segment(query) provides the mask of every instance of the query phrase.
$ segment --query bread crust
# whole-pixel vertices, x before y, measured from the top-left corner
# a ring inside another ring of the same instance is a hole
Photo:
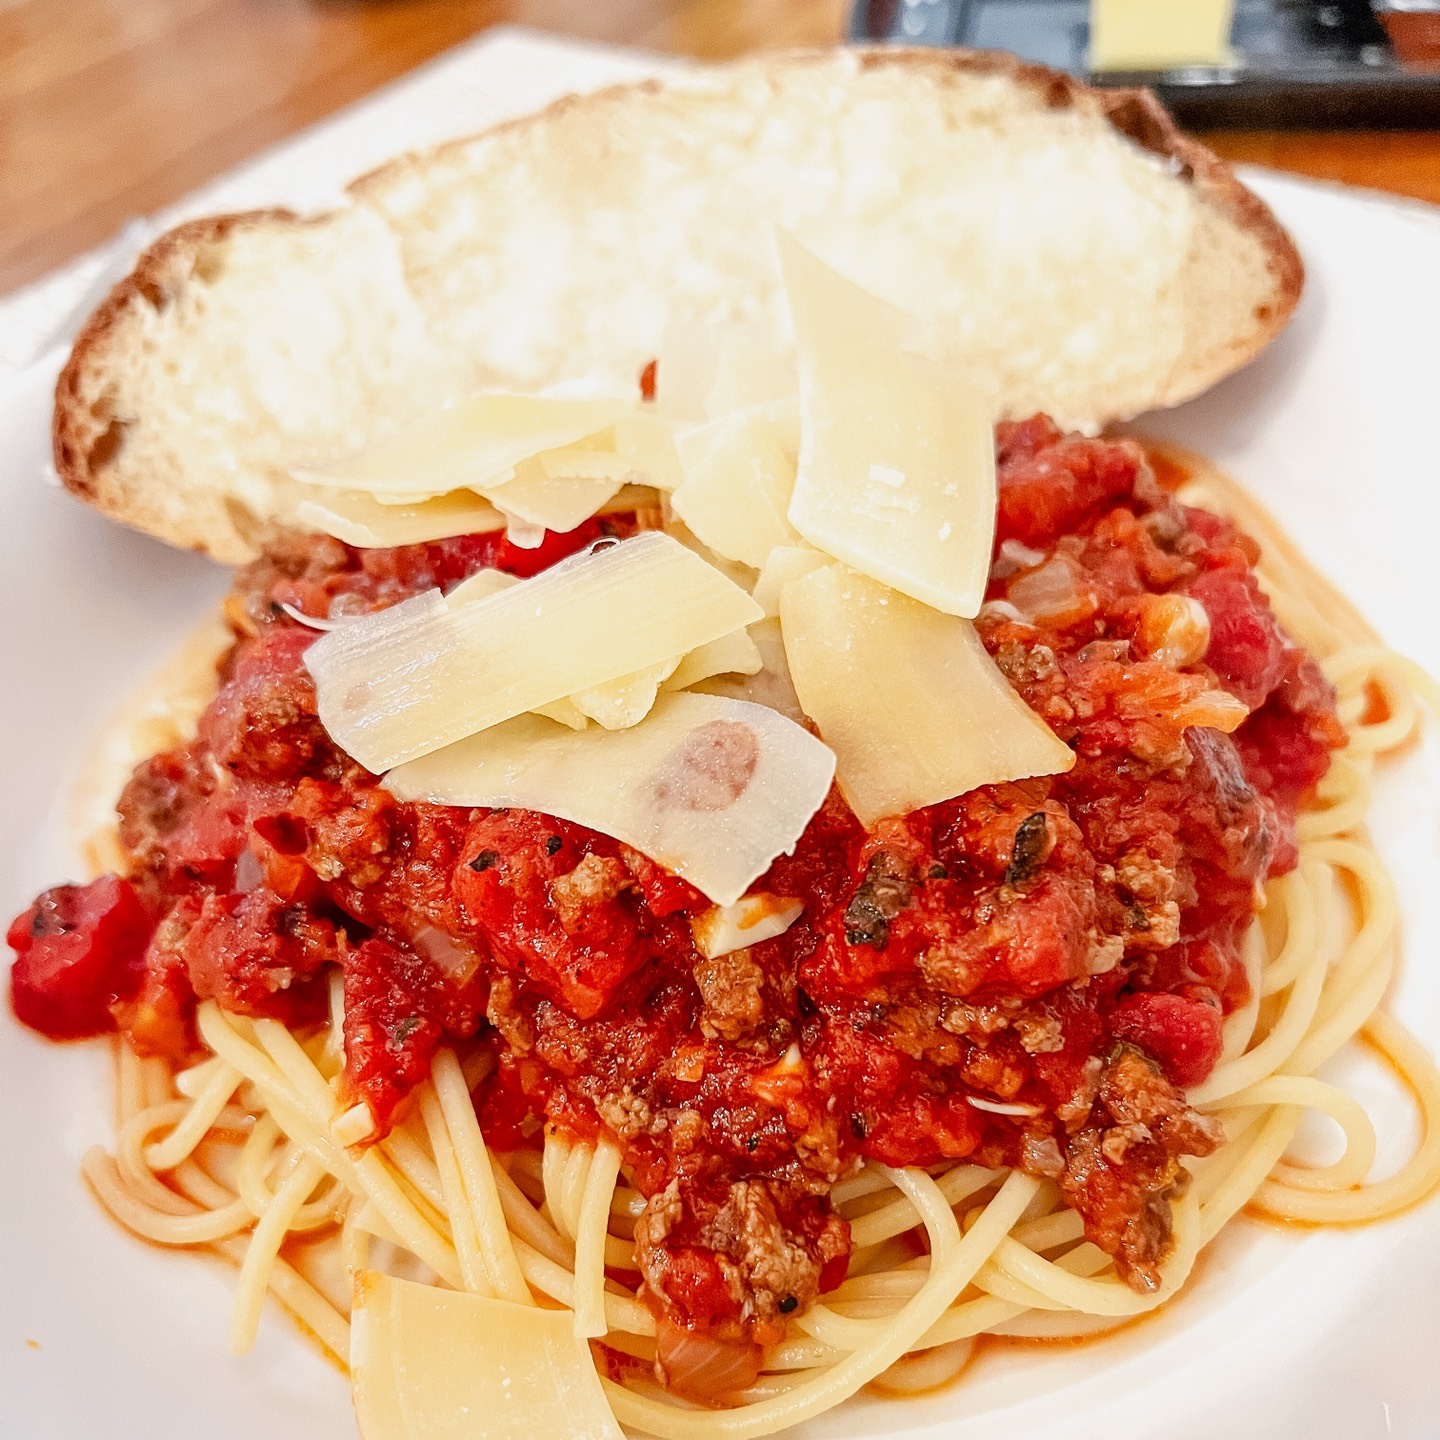
[[[107,411],[104,356],[107,347],[137,303],[163,310],[203,264],[205,249],[248,227],[300,227],[325,223],[329,216],[300,217],[288,210],[276,209],[217,216],[183,224],[157,239],[93,314],[78,337],[57,383],[52,432],[55,466],[61,482],[73,494],[112,517],[225,562],[242,562],[255,554],[252,540],[232,523],[188,516],[144,493],[143,478],[126,480],[111,463],[123,443],[126,420]],[[1000,78],[1039,97],[1049,110],[1082,109],[1103,119],[1119,135],[1164,162],[1171,174],[1192,187],[1203,202],[1260,243],[1273,281],[1269,297],[1255,310],[1253,327],[1230,340],[1210,384],[1246,364],[1276,336],[1292,315],[1304,284],[1303,266],[1293,243],[1262,200],[1246,188],[1222,161],[1199,142],[1181,133],[1152,93],[1139,90],[1099,90],[1058,72],[999,53],[861,46],[852,52],[861,71],[894,69],[942,80],[959,74]],[[575,109],[602,117],[614,105],[693,83],[650,80],[562,98],[537,113],[507,121],[486,133],[486,138],[547,124]],[[414,169],[458,154],[481,137],[471,136],[396,159],[350,183],[347,194],[361,202]],[[791,51],[741,64],[777,77],[808,66],[833,65],[836,51]]]
[[[272,208],[200,218],[175,227],[158,237],[140,254],[130,274],[119,281],[84,324],[58,377],[52,419],[52,444],[55,468],[64,488],[111,517],[146,528],[141,519],[147,508],[143,498],[103,481],[104,466],[123,438],[123,420],[112,418],[108,431],[97,425],[93,403],[87,394],[99,370],[98,357],[135,300],[159,309],[168,302],[178,284],[189,277],[206,246],[222,240],[246,226],[304,224],[309,222],[287,208]],[[172,541],[228,561],[249,557],[228,555],[201,535]]]

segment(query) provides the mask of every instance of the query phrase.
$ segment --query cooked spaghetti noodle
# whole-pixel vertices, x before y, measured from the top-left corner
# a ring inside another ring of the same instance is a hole
[[[416,1099],[388,1137],[363,1152],[347,1147],[356,1123],[337,1098],[343,1061],[341,987],[331,983],[331,1023],[304,1034],[202,1005],[198,1025],[210,1057],[182,1072],[118,1048],[118,1130],[113,1152],[91,1150],[84,1174],[119,1222],[155,1243],[211,1249],[240,1267],[230,1343],[238,1351],[252,1343],[267,1291],[344,1364],[353,1278],[377,1265],[476,1294],[570,1308],[592,1347],[616,1416],[634,1429],[678,1440],[765,1435],[820,1414],[870,1383],[898,1393],[931,1387],[964,1368],[976,1336],[1074,1337],[1104,1331],[1163,1304],[1184,1286],[1199,1253],[1239,1211],[1324,1225],[1378,1219],[1414,1204],[1440,1186],[1440,1073],[1420,1044],[1379,1007],[1396,965],[1397,896],[1363,828],[1375,764],[1410,741],[1440,693],[1419,667],[1387,650],[1349,604],[1297,554],[1273,520],[1216,471],[1187,456],[1185,500],[1230,515],[1263,544],[1258,576],[1281,621],[1320,663],[1338,693],[1338,713],[1348,737],[1299,822],[1299,865],[1273,882],[1246,944],[1251,998],[1225,1020],[1221,1061],[1187,1099],[1223,1123],[1227,1142],[1214,1154],[1185,1162],[1193,1183],[1174,1204],[1174,1234],[1152,1294],[1128,1286],[1050,1181],[962,1162],[921,1170],[870,1164],[834,1185],[830,1201],[851,1226],[852,1258],[840,1288],[791,1318],[786,1338],[768,1351],[761,1376],[723,1409],[682,1408],[629,1359],[654,1362],[656,1319],[641,1297],[632,1231],[644,1204],[612,1143],[579,1144],[547,1125],[538,1148],[499,1153],[486,1147],[470,1096],[490,1059],[440,1048]],[[1422,1138],[1400,1170],[1372,1181],[1376,1131],[1357,1099],[1314,1072],[1353,1041],[1369,1041],[1415,1099]],[[1287,1158],[1306,1111],[1328,1116],[1345,1136],[1341,1157],[1317,1167]]]

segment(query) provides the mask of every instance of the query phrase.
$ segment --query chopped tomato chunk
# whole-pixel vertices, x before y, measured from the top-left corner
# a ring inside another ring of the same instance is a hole
[[[27,1024],[55,1038],[76,1038],[97,1035],[116,1028],[111,1008],[130,997],[139,985],[144,951],[155,923],[130,883],[109,875],[83,886],[66,885],[47,890],[10,926],[6,939],[17,955],[11,973],[12,999],[16,1015]]]

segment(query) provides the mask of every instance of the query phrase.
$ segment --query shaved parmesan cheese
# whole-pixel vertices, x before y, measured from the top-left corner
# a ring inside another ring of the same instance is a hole
[[[748,634],[760,657],[760,668],[747,675],[726,673],[694,684],[700,692],[764,705],[801,724],[806,718],[795,692],[790,675],[778,618],[764,620],[749,627]]]
[[[752,589],[757,573],[754,569],[722,556],[704,544],[674,512],[667,502],[664,523],[665,532],[706,561],[711,566],[748,592]]]
[[[375,1270],[358,1275],[351,1324],[350,1373],[358,1427],[364,1440],[528,1440],[548,1436],[579,1440],[625,1440],[608,1404],[587,1343],[575,1335],[573,1314],[401,1280]]]
[[[672,322],[663,334],[657,364],[656,405],[664,414],[692,422],[716,418],[737,411],[793,398],[797,392],[797,376],[793,362],[786,363],[765,344],[760,331],[751,332],[740,326],[717,326],[694,322]]]
[[[924,322],[846,278],[785,230],[775,230],[776,250],[802,362],[804,346],[820,344],[856,349],[875,344],[888,350],[903,349],[918,354],[927,354]]]
[[[661,687],[667,691],[682,690],[715,676],[724,675],[753,675],[762,668],[762,657],[755,643],[744,630],[736,632],[697,648],[682,658],[677,667]]]
[[[651,406],[642,406],[618,419],[614,429],[614,450],[630,467],[632,481],[668,491],[675,489],[682,480],[671,423]]]
[[[546,532],[545,526],[504,511],[502,507],[499,507],[506,520],[506,539],[509,544],[521,549],[537,549],[543,544]]]
[[[765,891],[744,896],[732,905],[716,906],[691,919],[691,927],[697,949],[704,957],[712,959],[777,936],[785,932],[804,911],[804,901],[776,896]]]
[[[486,568],[477,571],[446,593],[446,600],[451,609],[487,598],[522,583],[518,577],[496,568]]]
[[[808,546],[787,546],[776,546],[767,557],[752,591],[752,596],[764,611],[767,617],[778,617],[780,596],[785,585],[830,563],[830,557]]]
[[[750,674],[759,669],[762,661],[754,644],[742,629],[696,648],[684,655],[550,703],[534,707],[534,711],[575,729],[584,729],[591,719],[611,730],[636,723],[649,711],[658,689],[679,690],[714,675],[732,673]],[[453,604],[483,598],[520,583],[515,576],[493,569],[479,571],[449,592],[448,601]]]
[[[683,480],[670,499],[674,510],[696,537],[717,554],[753,568],[760,568],[773,547],[798,543],[799,537],[786,518],[794,486],[799,445],[798,410],[791,401],[727,416],[677,436]]]
[[[295,470],[295,478],[317,486],[358,490],[381,496],[424,497],[485,484],[510,473],[518,464],[541,453],[568,446],[614,426],[633,407],[622,401],[573,399],[488,392],[462,401],[422,419],[397,435],[347,459],[325,466]]]
[[[991,660],[970,623],[941,614],[842,566],[829,566],[787,585],[781,596],[781,617],[786,651],[798,699],[837,754],[839,788],[863,824],[870,827],[885,816],[900,815],[986,785],[1070,770],[1075,756],[1015,692]]]
[[[656,498],[648,489],[635,493],[637,485],[671,488],[679,481],[678,460],[668,429],[648,416],[635,415],[581,443],[539,453],[489,481],[472,486],[508,516],[556,534],[569,531],[593,515],[617,507],[613,502],[624,486],[632,491],[624,498],[631,508],[640,503],[653,504]]]
[[[600,475],[588,477],[552,473],[546,464],[552,457],[585,452],[555,451],[522,463],[502,482],[475,487],[503,513],[537,528],[542,539],[546,530],[561,533],[571,530],[596,513],[622,487],[623,475]]]
[[[473,492],[462,491],[410,504],[385,506],[370,496],[334,491],[301,501],[294,511],[294,523],[305,530],[328,534],[358,548],[383,548],[434,541],[459,535],[491,532],[504,528],[505,516]]]
[[[530,579],[474,600],[428,592],[325,635],[308,650],[305,661],[316,681],[318,716],[336,743],[376,774],[530,710],[666,661],[760,619],[759,607],[740,589],[675,540],[661,532],[647,532],[564,560]]]
[[[577,692],[568,697],[568,702],[583,716],[610,730],[621,729],[636,724],[646,716],[654,704],[661,685],[677,668],[679,661],[673,658],[609,682]]]
[[[590,443],[584,443],[544,452],[517,467],[517,473],[531,467],[551,480],[614,480],[618,483],[628,481],[632,474],[632,463],[613,449],[613,431],[593,437]]]
[[[780,854],[791,850],[828,791],[835,763],[831,750],[798,725],[762,706],[686,692],[661,696],[643,722],[622,730],[569,731],[534,716],[515,719],[392,771],[384,783],[399,799],[465,806],[522,807],[583,824],[630,845],[693,884],[717,905],[733,905]]]
[[[970,385],[934,362],[907,351],[878,301],[868,295],[846,312],[843,297],[854,288],[837,276],[818,284],[821,263],[790,241],[781,248],[797,331],[802,437],[798,474],[788,514],[792,526],[812,544],[863,573],[948,614],[974,617],[983,602],[993,543],[997,498],[993,431],[988,407]]]

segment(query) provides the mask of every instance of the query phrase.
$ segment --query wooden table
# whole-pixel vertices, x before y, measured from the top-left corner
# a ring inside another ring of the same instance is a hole
[[[130,217],[152,211],[247,157],[490,25],[505,21],[704,58],[725,58],[760,48],[830,43],[842,34],[849,0],[5,0],[0,6],[0,294],[109,237]],[[1440,132],[1360,133],[1215,133],[1210,140],[1226,156],[1440,201]]]

